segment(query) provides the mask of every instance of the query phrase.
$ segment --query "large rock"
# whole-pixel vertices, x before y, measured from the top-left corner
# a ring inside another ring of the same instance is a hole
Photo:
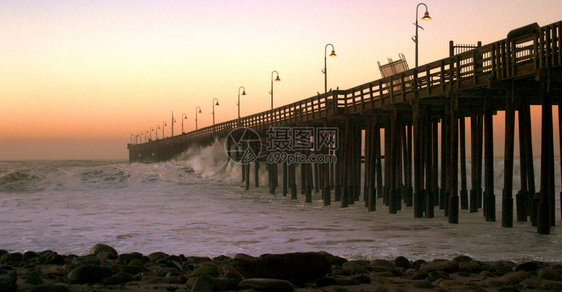
[[[17,273],[15,272],[11,272],[13,273],[0,275],[0,291],[3,292],[8,292],[17,291],[18,287],[17,286]]]
[[[127,283],[135,280],[133,276],[133,275],[127,273],[121,272],[117,273],[117,274],[107,277],[102,280],[104,285],[117,285]]]
[[[146,257],[140,253],[136,252],[132,252],[134,253],[130,253],[120,254],[117,259],[119,264],[127,265],[132,262],[136,260],[140,261],[142,263],[149,261],[148,257]]]
[[[245,279],[238,284],[238,288],[243,289],[250,289],[254,291],[281,292],[291,292],[295,291],[295,286],[291,282],[284,280],[277,279],[257,278],[253,278],[249,279]]]
[[[68,279],[71,283],[84,284],[92,284],[101,282],[103,279],[112,275],[112,270],[108,267],[99,266],[91,265],[84,265],[86,266],[81,266],[74,269],[68,274]]]
[[[196,291],[222,291],[237,290],[237,286],[240,281],[233,279],[214,277],[208,275],[204,275],[197,278],[193,286],[191,291],[195,292]]]
[[[369,267],[370,261],[364,260],[351,260],[342,264],[341,266],[343,270],[354,273],[359,272],[363,272],[367,271]]]
[[[111,254],[117,257],[118,255],[117,251],[112,247],[101,243],[99,243],[95,245],[90,249],[90,255],[96,255],[99,253],[106,252]]]
[[[435,271],[443,271],[448,273],[452,273],[456,272],[459,268],[459,264],[457,261],[451,260],[450,261],[444,260],[446,261],[435,261],[422,265],[419,270],[422,271],[428,272]]]
[[[394,266],[398,268],[402,268],[407,269],[410,267],[410,263],[408,259],[406,257],[402,256],[398,256],[394,261]]]
[[[303,253],[294,253],[271,255],[273,254],[266,254],[252,260],[238,260],[229,264],[246,278],[263,278],[287,280],[298,286],[308,281],[315,280],[325,275],[330,272],[331,265],[326,256],[321,253],[309,252]]]
[[[29,291],[33,292],[66,292],[71,291],[64,285],[48,283],[45,283],[34,287]]]

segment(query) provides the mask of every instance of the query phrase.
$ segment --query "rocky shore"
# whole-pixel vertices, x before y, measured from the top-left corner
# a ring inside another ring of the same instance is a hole
[[[410,260],[402,256],[392,260],[381,259],[369,261],[363,260],[348,260],[322,252],[314,252],[279,254],[265,254],[258,257],[242,254],[231,257],[221,256],[215,258],[166,254],[161,252],[155,252],[148,255],[133,252],[120,254],[112,247],[102,244],[96,244],[87,256],[61,255],[53,251],[14,253],[0,250],[0,292],[7,291],[296,291],[428,291],[432,290],[453,291],[543,291],[562,290],[562,264],[534,261],[519,263],[508,261],[478,261],[466,256],[459,256],[453,259]]]

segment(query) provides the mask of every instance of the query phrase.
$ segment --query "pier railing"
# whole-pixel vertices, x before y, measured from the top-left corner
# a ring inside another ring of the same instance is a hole
[[[272,126],[286,126],[307,123],[319,123],[342,115],[355,114],[374,109],[386,109],[399,104],[410,104],[413,99],[448,96],[449,92],[490,86],[491,82],[531,76],[536,75],[539,70],[562,66],[562,21],[545,26],[530,25],[512,31],[505,39],[411,69],[345,90],[337,90],[315,96],[270,110],[203,128],[195,131],[164,139],[172,143],[224,137],[232,130],[240,126],[249,127],[259,132],[265,131]]]

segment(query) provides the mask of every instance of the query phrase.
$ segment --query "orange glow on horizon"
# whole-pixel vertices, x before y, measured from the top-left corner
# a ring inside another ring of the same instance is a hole
[[[0,30],[2,59],[0,89],[2,104],[0,108],[0,142],[61,140],[84,141],[89,140],[121,140],[125,149],[131,135],[150,130],[166,121],[165,135],[169,137],[172,110],[177,121],[174,125],[174,134],[181,133],[181,117],[185,112],[184,131],[195,130],[195,107],[200,106],[203,112],[197,116],[199,128],[212,125],[212,105],[214,97],[221,101],[215,108],[216,124],[237,118],[237,91],[240,86],[245,86],[247,95],[240,97],[241,116],[245,116],[268,110],[270,106],[270,81],[272,69],[278,71],[284,80],[274,85],[274,105],[279,106],[314,96],[324,88],[324,46],[331,42],[337,50],[337,58],[328,58],[328,88],[346,89],[381,78],[377,64],[404,52],[411,68],[414,63],[414,45],[413,41],[416,1],[293,1],[240,1],[230,2],[211,0],[182,2],[116,1],[110,3],[53,1],[46,3],[8,1],[0,4],[0,17],[4,20]],[[560,20],[561,2],[552,0],[536,2],[519,0],[510,2],[496,1],[441,1],[425,2],[433,20],[424,23],[419,37],[420,65],[447,57],[449,39],[461,43],[492,42],[504,38],[510,30],[534,22],[544,25]],[[16,154],[4,152],[0,159],[13,158]]]

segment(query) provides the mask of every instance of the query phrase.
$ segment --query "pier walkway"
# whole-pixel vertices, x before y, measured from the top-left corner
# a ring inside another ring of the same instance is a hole
[[[262,149],[271,146],[272,130],[295,128],[314,129],[306,139],[326,138],[315,129],[337,129],[327,139],[334,139],[332,147],[291,149],[291,154],[298,153],[308,157],[312,154],[333,155],[338,163],[267,163],[269,189],[273,194],[280,185],[282,194],[297,198],[297,185],[310,203],[312,192],[321,192],[325,205],[331,204],[332,198],[344,207],[363,198],[365,206],[373,212],[379,197],[392,214],[405,207],[413,207],[415,217],[434,217],[435,207],[443,210],[450,223],[459,223],[459,209],[467,209],[471,212],[482,210],[486,221],[496,221],[494,185],[493,142],[494,133],[492,118],[498,111],[505,111],[504,185],[502,192],[502,227],[512,227],[514,219],[518,221],[530,220],[540,234],[548,234],[556,222],[555,205],[556,201],[554,168],[553,107],[562,101],[562,21],[541,27],[534,24],[511,30],[505,39],[458,53],[453,50],[449,57],[345,90],[335,90],[270,110],[168,138],[137,144],[128,144],[130,162],[151,162],[169,160],[194,145],[211,144],[216,138],[224,139],[238,127],[252,128],[262,139]],[[521,186],[514,198],[513,179],[516,112],[518,117]],[[540,185],[535,187],[532,139],[541,139]],[[541,133],[531,133],[530,105],[542,105]],[[471,175],[468,183],[466,138],[467,132],[470,136]],[[250,164],[245,164],[242,176],[248,188],[250,184]],[[267,150],[254,162],[254,169],[269,158]],[[300,181],[296,176],[296,168],[300,169]],[[228,148],[240,146],[230,142]],[[284,178],[280,184],[277,177]],[[558,110],[562,117],[562,106]]]

